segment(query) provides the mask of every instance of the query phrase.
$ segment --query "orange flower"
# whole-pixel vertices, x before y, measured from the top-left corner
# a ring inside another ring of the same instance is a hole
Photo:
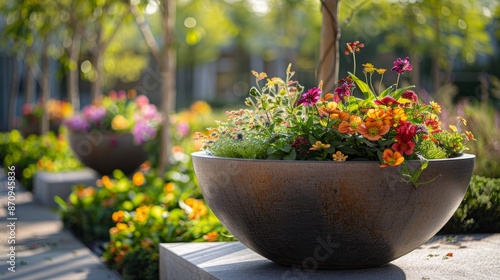
[[[108,189],[111,189],[113,187],[113,183],[109,177],[105,175],[105,176],[102,177],[101,181],[104,186]]]
[[[467,120],[460,116],[458,116],[457,119],[466,126],[467,124]]]
[[[211,232],[207,233],[207,234],[203,236],[203,239],[209,242],[213,242],[218,240],[218,233],[216,232]]]
[[[373,109],[373,108],[368,110],[367,115],[366,121],[368,122],[379,121],[379,120],[384,122],[382,123],[385,125],[390,125],[391,123],[392,118],[391,114],[388,114],[385,109],[381,108]]]
[[[167,183],[164,186],[164,192],[166,193],[170,193],[174,192],[175,188],[175,184],[171,182]]]
[[[390,149],[385,149],[382,157],[384,161],[384,164],[381,165],[381,167],[394,166],[396,166],[402,164],[404,160],[404,158],[398,151],[394,152]]]
[[[135,214],[135,219],[138,221],[136,222],[142,223],[146,221],[148,217],[149,211],[150,211],[149,207],[143,205],[143,206],[140,207],[136,209]]]
[[[188,198],[187,200],[186,198],[185,204],[189,206],[189,208],[185,210],[188,215],[189,219],[199,219],[199,218],[207,215],[208,214],[208,210],[206,206],[204,204],[202,200],[192,198]]]
[[[139,172],[134,173],[132,180],[134,184],[134,185],[139,186],[143,185],[145,182],[145,178],[142,172],[138,171]]]
[[[473,132],[468,131],[464,132],[466,133],[466,137],[470,140],[476,140],[473,134],[471,133]]]
[[[342,121],[339,126],[338,128],[339,132],[352,135],[353,134],[356,132],[357,128],[362,121],[360,117],[355,115],[353,115],[349,117],[349,122],[345,121]]]
[[[332,155],[333,160],[335,161],[339,161],[339,162],[343,161],[347,161],[346,160],[348,156],[343,154],[342,152],[338,151],[336,153]]]
[[[125,212],[121,210],[118,211],[113,213],[112,216],[113,221],[117,223],[120,222],[124,218]]]
[[[408,118],[404,111],[404,109],[399,107],[394,109],[390,108],[388,109],[392,119],[392,125],[397,126],[395,125],[399,125],[402,122],[407,121]]]
[[[363,137],[367,138],[369,140],[376,141],[380,139],[382,135],[386,134],[389,130],[390,129],[390,125],[388,124],[384,124],[382,120],[378,120],[376,121],[367,121],[361,124],[357,127],[357,132],[363,135]]]

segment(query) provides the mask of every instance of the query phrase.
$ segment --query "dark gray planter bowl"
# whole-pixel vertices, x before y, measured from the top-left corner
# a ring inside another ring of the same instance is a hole
[[[134,172],[147,158],[147,154],[144,149],[144,145],[138,145],[134,142],[133,135],[129,133],[124,134],[116,133],[108,133],[97,131],[87,133],[70,131],[68,137],[70,146],[77,157],[82,163],[103,175],[111,174],[116,168],[127,174]]]
[[[383,265],[408,253],[426,242],[442,228],[459,206],[468,187],[472,174],[475,156],[467,154],[454,158],[430,161],[427,169],[423,173],[419,181],[435,180],[416,188],[404,182],[397,167],[380,168],[378,162],[367,161],[333,162],[257,160],[222,158],[208,155],[204,152],[192,153],[195,172],[205,199],[223,225],[244,245],[261,255],[277,263],[285,265],[297,265],[307,268],[337,269],[371,267]]]

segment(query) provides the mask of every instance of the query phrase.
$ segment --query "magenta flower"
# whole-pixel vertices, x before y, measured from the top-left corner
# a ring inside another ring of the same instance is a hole
[[[148,124],[146,121],[138,121],[132,130],[132,133],[134,137],[134,139],[138,144],[142,144],[152,139],[156,136],[156,129]]]
[[[90,105],[85,107],[82,111],[83,115],[85,119],[92,123],[96,124],[102,120],[106,115],[106,108],[102,107],[98,107],[93,105]]]
[[[305,106],[312,106],[316,104],[319,99],[321,94],[321,90],[320,89],[315,87],[308,90],[306,93],[302,94],[301,98],[298,100],[296,105],[298,106],[302,104]]]
[[[85,132],[89,131],[90,127],[90,125],[85,118],[81,115],[76,115],[63,123],[70,129],[74,131],[78,131]]]
[[[337,95],[340,100],[343,101],[344,101],[346,97],[351,95],[351,90],[354,86],[354,85],[353,81],[349,78],[345,78],[347,79],[341,79],[338,81],[339,87],[337,87],[334,91]]]
[[[413,68],[411,64],[410,65],[409,57],[407,57],[403,60],[400,58],[399,58],[395,61],[394,62],[394,67],[390,70],[393,71],[399,73],[397,74],[402,74],[406,71],[411,71]]]

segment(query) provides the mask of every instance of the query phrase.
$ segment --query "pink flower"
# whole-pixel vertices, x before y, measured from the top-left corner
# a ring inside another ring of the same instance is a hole
[[[298,106],[302,104],[305,106],[312,106],[316,104],[319,99],[321,94],[321,90],[318,88],[310,88],[306,93],[302,94],[301,98],[297,101],[297,106]]]
[[[407,57],[403,60],[400,58],[399,58],[395,61],[394,62],[394,67],[390,70],[393,71],[399,73],[397,74],[402,74],[406,71],[411,71],[413,68],[411,64],[410,65],[409,57]]]
[[[135,100],[136,103],[139,108],[142,108],[149,104],[149,99],[144,95],[139,95]]]

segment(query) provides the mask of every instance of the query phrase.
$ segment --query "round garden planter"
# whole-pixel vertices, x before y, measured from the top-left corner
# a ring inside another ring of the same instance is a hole
[[[467,154],[455,158],[431,160],[420,178],[420,182],[433,181],[416,187],[404,181],[398,167],[381,168],[376,161],[354,161],[342,162],[255,160],[214,157],[202,152],[192,153],[195,172],[205,199],[223,225],[244,245],[261,255],[277,263],[285,265],[299,265],[306,268],[338,269],[372,267],[383,265],[402,256],[419,247],[439,231],[451,217],[461,202],[471,179],[475,156]],[[408,161],[409,165],[417,166],[419,162]]]
[[[139,145],[134,142],[133,135],[129,133],[124,134],[116,133],[106,133],[98,131],[88,132],[78,132],[70,131],[68,136],[70,145],[73,151],[82,163],[103,175],[110,174],[117,168],[127,174],[134,172],[147,158],[147,154],[144,149],[144,145]]]

